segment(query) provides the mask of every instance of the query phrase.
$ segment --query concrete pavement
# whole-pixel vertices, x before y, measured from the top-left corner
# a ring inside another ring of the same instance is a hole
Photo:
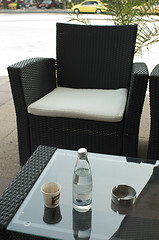
[[[1,124],[0,131],[0,177],[11,178],[12,178],[17,174],[20,169],[18,157],[18,150],[17,137],[16,122],[16,118],[12,96],[9,81],[7,76],[0,76],[0,126]]]

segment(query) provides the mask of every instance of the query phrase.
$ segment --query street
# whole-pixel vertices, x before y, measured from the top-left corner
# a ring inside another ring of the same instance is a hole
[[[54,15],[48,14],[15,14],[11,15],[7,14],[3,14],[5,15],[0,15],[0,31],[1,35],[0,54],[0,59],[1,59],[0,63],[1,67],[0,68],[0,75],[6,75],[7,71],[6,69],[9,65],[21,60],[33,57],[55,57],[56,55],[55,51],[56,33],[56,22],[66,20],[66,14],[58,14]]]
[[[67,22],[70,18],[69,13],[62,13],[58,14],[54,13],[45,13],[37,13],[15,14],[0,14],[0,34],[1,38],[0,51],[0,76],[7,75],[7,67],[12,64],[18,61],[33,57],[56,57],[56,22]],[[159,51],[159,43],[155,43],[151,48],[150,46],[150,51],[145,50],[142,56],[138,57],[135,56],[134,61],[142,61],[146,63],[150,73],[154,66],[159,63],[158,53]],[[91,19],[91,24],[114,24],[108,20],[109,16],[107,15],[88,14],[84,14],[81,16]],[[76,22],[70,22],[73,23],[78,23]],[[78,42],[77,45],[78,48]]]

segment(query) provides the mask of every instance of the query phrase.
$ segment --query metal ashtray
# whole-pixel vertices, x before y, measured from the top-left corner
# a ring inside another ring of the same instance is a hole
[[[136,200],[136,192],[134,188],[128,185],[117,185],[119,186],[115,186],[112,190],[112,202],[117,205],[124,206],[130,206],[134,204]]]

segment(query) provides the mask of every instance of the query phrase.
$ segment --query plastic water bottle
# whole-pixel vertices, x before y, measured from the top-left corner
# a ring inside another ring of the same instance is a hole
[[[78,156],[76,164],[74,169],[73,180],[73,185],[72,189],[73,193],[73,208],[78,211],[80,212],[84,212],[88,211],[91,207],[92,201],[92,175],[90,165],[88,159],[88,154],[86,149],[84,148],[80,148],[78,151]]]

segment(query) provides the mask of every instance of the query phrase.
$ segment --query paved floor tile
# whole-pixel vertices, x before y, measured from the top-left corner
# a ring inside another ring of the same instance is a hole
[[[6,82],[1,85],[0,86],[0,92],[11,92],[11,90],[10,83],[8,81]]]
[[[0,90],[0,106],[4,104],[13,98],[12,97],[12,96],[10,92],[1,92]]]

